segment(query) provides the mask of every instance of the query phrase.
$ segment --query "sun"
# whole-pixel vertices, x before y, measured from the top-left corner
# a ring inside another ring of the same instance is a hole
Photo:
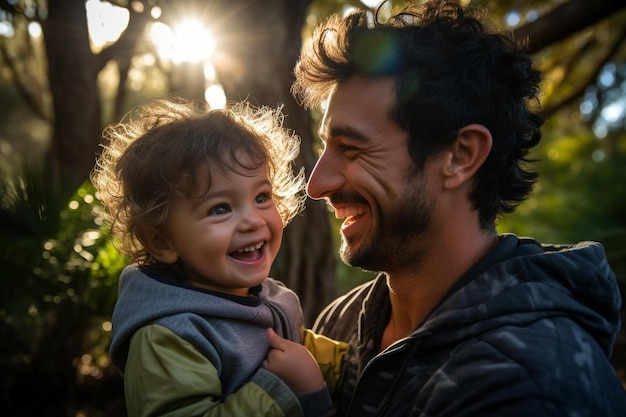
[[[153,25],[151,31],[151,38],[157,49],[159,54],[163,58],[170,58],[174,63],[187,62],[204,62],[209,61],[215,49],[215,42],[213,37],[209,31],[203,23],[197,20],[189,19],[189,20],[178,22],[175,26],[171,27],[163,23],[158,22]]]
[[[161,58],[170,59],[175,63],[188,62],[205,62],[210,60],[215,48],[215,41],[209,30],[201,21],[193,19],[176,22],[172,27],[160,22],[153,23],[151,30],[151,38],[156,47]],[[102,49],[116,41],[127,28],[130,16],[128,9],[116,6],[106,1],[96,0],[87,0],[85,4],[86,9],[91,48],[95,53],[99,53]]]
[[[184,63],[195,63],[204,64],[205,70],[211,68],[216,46],[214,38],[209,29],[200,20],[189,18],[170,25],[158,21],[149,26],[149,35],[159,57],[176,65]],[[91,48],[94,53],[98,53],[108,46],[116,42],[128,26],[130,14],[128,9],[116,6],[106,1],[96,0],[86,0],[85,5],[87,17]],[[206,76],[209,85],[205,92],[205,98],[212,108],[223,108],[226,103],[224,92],[214,75]],[[161,12],[157,6],[149,10],[153,18],[159,19]]]

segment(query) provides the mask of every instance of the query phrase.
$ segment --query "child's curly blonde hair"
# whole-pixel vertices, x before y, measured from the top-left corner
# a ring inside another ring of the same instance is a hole
[[[103,132],[104,148],[91,177],[102,205],[105,218],[111,225],[112,237],[120,251],[138,264],[147,265],[157,263],[141,241],[151,232],[159,232],[167,221],[170,199],[176,195],[190,197],[197,180],[197,175],[202,169],[215,168],[230,172],[255,169],[267,163],[268,178],[272,185],[274,201],[285,225],[303,208],[305,196],[304,191],[305,180],[303,170],[294,175],[292,164],[299,151],[300,139],[293,133],[282,126],[284,118],[280,109],[258,108],[246,103],[233,103],[225,109],[212,109],[182,100],[159,100],[146,107],[139,107],[120,123],[107,127]],[[242,154],[252,158],[253,166],[243,164]]]

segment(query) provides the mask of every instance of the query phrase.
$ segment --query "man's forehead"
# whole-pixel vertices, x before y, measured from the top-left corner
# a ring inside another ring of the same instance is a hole
[[[343,124],[345,120],[366,119],[376,114],[387,116],[394,103],[395,95],[394,80],[390,78],[354,76],[349,79],[336,84],[332,89],[322,107],[324,111],[320,126],[319,131],[327,134],[330,126]]]

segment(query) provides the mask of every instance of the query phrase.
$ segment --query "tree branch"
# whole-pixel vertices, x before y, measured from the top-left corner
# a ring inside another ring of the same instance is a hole
[[[550,106],[544,108],[541,112],[544,118],[548,118],[562,108],[571,104],[582,97],[588,86],[594,85],[596,80],[605,64],[611,60],[618,52],[626,39],[626,28],[622,28],[621,32],[617,36],[611,46],[598,60],[594,61],[594,69],[589,73],[587,78],[581,82],[579,82],[577,87],[564,98],[558,102]]]
[[[8,68],[13,78],[15,87],[18,93],[24,100],[27,105],[37,116],[46,121],[50,121],[50,119],[46,113],[37,97],[27,87],[27,82],[24,81],[21,71],[18,71],[16,64],[6,48],[6,45],[0,43],[0,55]]]
[[[530,54],[535,53],[548,46],[558,42],[588,27],[626,7],[626,3],[622,0],[573,0],[559,6],[535,21],[525,24],[514,31],[515,39],[528,39],[527,50]]]

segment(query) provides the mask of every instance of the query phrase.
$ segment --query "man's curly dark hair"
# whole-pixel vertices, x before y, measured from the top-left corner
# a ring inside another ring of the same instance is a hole
[[[358,11],[344,18],[332,17],[315,30],[312,40],[304,48],[295,69],[296,80],[291,91],[307,108],[320,106],[335,85],[355,75],[393,78],[396,83],[395,105],[390,110],[392,119],[409,132],[409,151],[419,170],[428,158],[452,143],[459,129],[473,123],[484,125],[491,133],[494,142],[491,153],[476,175],[470,197],[479,214],[481,228],[492,229],[497,215],[512,211],[531,191],[538,174],[528,169],[528,152],[540,142],[543,120],[536,111],[541,74],[533,65],[530,56],[524,52],[524,45],[506,34],[490,30],[480,9],[464,9],[455,1],[428,1],[420,6],[408,6],[383,21],[370,12]]]

